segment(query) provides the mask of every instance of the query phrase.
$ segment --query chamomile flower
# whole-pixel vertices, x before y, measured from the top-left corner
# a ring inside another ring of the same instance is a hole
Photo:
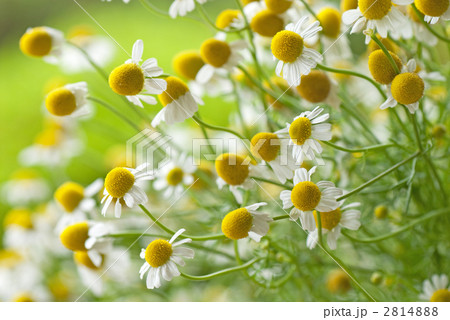
[[[64,37],[62,32],[58,30],[44,26],[40,27],[28,28],[24,35],[20,38],[20,48],[23,53],[29,56],[42,58],[46,61],[50,63],[56,63],[61,55],[62,51],[62,45],[64,42]]]
[[[279,32],[284,29],[287,19],[286,15],[269,10],[263,2],[253,2],[246,6],[244,10],[244,14],[245,14],[249,23],[251,30],[257,35],[262,37],[271,38]]]
[[[291,0],[264,0],[265,6],[266,4],[267,9],[275,13],[280,14],[285,12],[291,8],[295,1]]]
[[[196,2],[198,2],[198,4],[202,4],[206,3],[207,0],[174,0],[169,9],[169,14],[172,18],[176,18],[178,16],[184,16],[189,12],[193,11],[195,8]]]
[[[176,195],[181,195],[186,186],[190,186],[194,182],[192,174],[194,173],[195,169],[193,165],[193,159],[185,154],[175,155],[175,154],[171,157],[171,161],[159,170],[155,175],[155,181],[153,185],[156,190],[163,190],[163,196],[166,198],[170,198]]]
[[[355,209],[361,203],[352,203],[342,207],[343,201],[341,201],[338,208],[328,212],[320,212],[322,231],[322,233],[327,235],[327,244],[333,251],[337,246],[337,239],[339,238],[341,229],[346,228],[352,230],[358,230],[361,224],[359,220],[361,214],[359,210]],[[318,228],[308,234],[307,243],[308,248],[313,249],[316,245],[318,241]],[[315,210],[313,213],[317,225],[317,214]]]
[[[18,207],[20,208],[15,208],[6,213],[3,221],[4,229],[4,241],[7,246],[11,248],[23,249],[27,249],[35,240],[35,225],[32,211],[26,208]]]
[[[291,23],[286,26],[285,30],[279,32],[272,38],[271,49],[275,61],[277,58],[279,61],[276,68],[276,74],[283,77],[291,86],[296,86],[300,85],[302,75],[306,75],[310,73],[311,69],[315,68],[318,62],[322,61],[322,55],[315,50],[305,47],[304,42],[310,38],[316,36],[318,32],[322,30],[318,21],[308,24],[309,18],[304,16],[295,24]]]
[[[369,56],[368,60],[368,64],[369,70],[373,77],[378,83],[387,85],[391,83],[398,74],[392,65],[390,61],[384,52],[380,49],[379,49],[372,52]],[[389,53],[393,59],[400,71],[403,65],[401,59],[393,52],[389,51]]]
[[[231,72],[243,58],[238,51],[245,49],[247,46],[245,40],[239,40],[229,43],[225,42],[225,34],[221,33],[218,33],[215,38],[211,38],[203,42],[200,49],[201,56],[205,64],[198,72],[195,79],[200,83],[204,83],[208,82],[217,70],[224,70]]]
[[[242,239],[248,237],[257,242],[259,242],[262,237],[266,235],[269,230],[269,223],[274,220],[266,213],[261,213],[257,211],[259,207],[267,205],[267,203],[264,202],[258,203],[231,211],[222,219],[222,231],[227,238],[234,240]]]
[[[388,96],[385,102],[380,107],[380,109],[393,108],[399,103],[405,105],[412,114],[419,108],[419,101],[424,95],[425,84],[423,79],[415,72],[416,68],[416,63],[414,59],[411,59],[403,69],[402,72],[395,77],[390,85],[388,85],[387,96]]]
[[[435,24],[441,19],[446,20],[450,20],[450,4],[448,0],[414,0],[415,5],[420,12],[425,15],[424,20],[431,24]],[[414,1],[411,0],[410,3]]]
[[[424,19],[424,15],[421,13],[418,15],[412,6],[407,6],[407,13],[410,18],[410,20],[412,27],[413,33],[417,41],[426,44],[430,46],[434,46],[438,43],[438,38],[425,27],[422,23]]]
[[[336,269],[331,272],[328,276],[327,281],[327,287],[328,291],[334,294],[344,293],[350,290],[351,288],[351,279],[348,274],[341,269]]]
[[[436,274],[431,277],[431,281],[427,279],[423,284],[423,291],[419,297],[420,299],[432,302],[450,302],[450,292],[449,281],[447,276],[443,274],[439,275]]]
[[[50,190],[47,182],[42,178],[41,178],[37,172],[31,169],[20,169],[13,173],[10,180],[4,183],[1,189],[2,194],[5,201],[12,205],[26,205],[26,204],[43,200],[48,196]]]
[[[337,94],[337,83],[332,79],[328,77],[326,73],[318,70],[313,70],[307,75],[303,75],[301,78],[301,82],[299,86],[296,87],[297,91],[301,97],[311,103],[317,104],[318,103],[324,103],[329,105],[335,108],[338,108],[340,104],[340,100]]]
[[[49,92],[45,100],[45,105],[50,114],[60,117],[66,116],[75,117],[82,117],[90,112],[87,102],[87,95],[88,91],[86,82],[77,82],[79,83],[68,84],[62,87],[57,88]]]
[[[276,133],[260,132],[251,138],[251,153],[257,158],[261,159],[270,166],[281,183],[285,183],[287,179],[292,179],[294,170],[296,169],[296,164],[289,147],[289,141],[286,139],[280,139]]]
[[[179,246],[186,243],[190,243],[192,240],[188,238],[174,242],[186,229],[179,229],[172,237],[169,241],[161,239],[156,239],[149,244],[146,249],[142,249],[140,255],[141,259],[146,259],[139,272],[141,280],[147,271],[148,271],[146,282],[147,289],[159,288],[161,285],[161,278],[167,281],[171,281],[172,278],[180,275],[177,265],[182,266],[186,265],[183,258],[192,259],[194,256],[194,251],[191,249]]]
[[[283,203],[283,209],[291,209],[290,214],[291,220],[296,221],[299,217],[303,229],[310,231],[314,231],[316,227],[313,211],[317,210],[320,212],[329,212],[335,210],[339,207],[339,203],[335,199],[344,193],[340,189],[335,187],[334,183],[327,181],[321,181],[316,184],[311,181],[311,176],[315,171],[316,167],[312,167],[308,172],[305,168],[300,168],[295,171],[294,178],[294,187],[291,191],[285,190],[281,192],[280,197]]]
[[[389,32],[401,33],[406,39],[412,35],[410,26],[407,19],[396,6],[397,5],[409,4],[412,0],[358,0],[358,9],[351,9],[343,13],[342,18],[343,22],[347,25],[353,25],[351,33],[356,33],[360,32],[364,29],[366,31],[370,30],[378,32],[382,38],[386,38]],[[370,35],[366,35],[366,44],[370,43]]]
[[[193,116],[198,109],[198,104],[203,104],[203,100],[192,94],[185,82],[178,78],[173,76],[170,76],[166,78],[167,87],[158,97],[163,107],[154,118],[150,124],[154,127],[158,126],[163,121],[169,125],[181,122]]]
[[[331,124],[327,123],[323,123],[330,117],[328,113],[320,115],[324,109],[317,106],[313,111],[306,111],[297,116],[291,124],[287,123],[287,127],[276,132],[282,138],[286,137],[290,138],[289,144],[294,147],[292,149],[293,157],[300,163],[302,163],[305,156],[310,160],[315,160],[315,153],[322,153],[322,147],[318,141],[330,141],[332,136],[331,131]]]
[[[174,69],[177,74],[189,80],[195,80],[198,72],[205,64],[199,52],[192,50],[187,50],[178,53],[173,59],[172,64]]]
[[[133,45],[132,54],[132,58],[128,60],[123,64],[115,68],[111,73],[109,77],[109,84],[112,90],[117,94],[125,96],[129,101],[138,106],[144,108],[141,100],[149,104],[157,104],[156,99],[150,94],[160,94],[166,89],[167,85],[166,81],[163,79],[159,79],[153,78],[159,76],[163,73],[162,69],[158,67],[156,58],[152,58],[148,59],[141,64],[140,64],[144,48],[143,41],[138,39]]]
[[[111,170],[107,175],[105,179],[103,196],[101,203],[104,204],[102,210],[102,214],[105,215],[108,208],[113,200],[115,200],[114,211],[116,218],[120,218],[122,210],[122,199],[129,208],[133,207],[140,204],[144,204],[149,200],[146,194],[139,185],[139,182],[147,180],[152,180],[154,177],[152,172],[148,171],[148,163],[144,163],[135,168],[137,169],[122,167],[117,167]]]
[[[228,9],[224,10],[217,16],[215,24],[217,28],[222,29],[227,31],[233,29],[241,29],[245,26],[245,22],[241,14],[240,10],[232,9]]]

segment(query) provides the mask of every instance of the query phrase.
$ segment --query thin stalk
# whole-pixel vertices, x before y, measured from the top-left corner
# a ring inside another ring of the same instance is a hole
[[[210,139],[206,130],[204,126],[201,125],[200,128],[204,136],[204,137],[207,141],[209,150],[211,155],[214,155],[215,153],[215,152],[210,142]],[[197,117],[200,118],[199,112],[198,114],[197,112]]]
[[[109,78],[108,74],[98,65],[94,62],[87,52],[81,47],[69,41],[65,42],[79,50],[85,57],[88,61],[91,66],[108,82],[108,78]]]
[[[195,276],[186,274],[181,272],[181,276],[187,279],[197,281],[202,281],[209,280],[213,278],[217,277],[234,272],[247,269],[249,267],[260,259],[261,258],[255,258],[241,265],[235,267],[224,269],[220,271],[206,275],[200,276]]]
[[[375,34],[372,34],[371,37],[374,42],[379,46],[384,53],[388,59],[391,65],[398,75],[400,72],[400,70],[398,66],[393,58],[387,49],[384,45],[378,38]]]
[[[428,23],[424,21],[419,11],[416,7],[414,3],[411,4],[411,5],[416,14],[420,21],[421,24],[425,26],[425,28],[429,31],[435,36],[441,40],[446,42],[449,43],[450,43],[450,39],[447,38],[436,32]]]
[[[337,149],[341,151],[352,153],[364,152],[376,150],[383,149],[395,146],[394,144],[383,144],[366,147],[361,148],[357,149],[351,149],[340,146],[327,141],[323,141],[321,142],[333,148]]]
[[[203,121],[195,115],[191,118],[195,121],[200,125],[212,130],[219,131],[227,132],[232,134],[244,141],[246,140],[246,138],[240,134],[233,130],[225,127],[217,126],[209,124]]]
[[[290,217],[290,215],[280,215],[282,216],[277,216],[272,219],[275,221],[286,219],[289,219]]]
[[[282,183],[268,179],[260,177],[255,177],[251,176],[250,178],[255,180],[271,184],[276,185],[283,188],[291,188],[294,186],[290,185],[282,184]]]

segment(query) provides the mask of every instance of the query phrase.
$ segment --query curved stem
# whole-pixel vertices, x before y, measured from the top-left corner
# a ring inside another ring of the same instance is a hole
[[[214,156],[215,152],[210,142],[210,139],[208,134],[204,126],[201,125],[200,128],[202,132],[205,139],[207,140],[208,146],[209,151],[212,156],[213,154]],[[200,120],[200,115],[197,111],[197,116]]]
[[[443,36],[438,33],[426,22],[424,20],[422,16],[417,8],[413,2],[411,5],[422,25],[424,25],[426,29],[439,39],[448,43],[450,43],[450,39],[447,38]]]
[[[371,37],[373,41],[377,44],[384,53],[388,59],[391,65],[398,75],[400,72],[400,70],[398,66],[390,53],[384,45],[378,38],[375,34],[372,34]]]
[[[230,273],[246,269],[259,260],[261,259],[259,258],[255,258],[241,265],[234,267],[226,269],[224,269],[220,271],[206,275],[200,276],[195,276],[186,274],[181,272],[181,276],[182,276],[187,279],[197,281],[203,281],[207,280]]]
[[[230,133],[245,141],[246,139],[245,137],[231,129],[224,127],[212,125],[205,122],[195,115],[191,118],[195,121],[202,126],[203,126],[209,129],[217,131],[221,131]]]
[[[375,150],[388,148],[396,145],[393,144],[385,144],[377,145],[366,147],[361,148],[357,149],[351,149],[339,146],[339,145],[334,144],[327,141],[320,141],[323,143],[331,147],[339,150],[342,151],[351,153],[364,152]]]
[[[85,50],[77,45],[69,41],[67,41],[68,44],[74,47],[80,51],[85,57],[88,61],[91,66],[108,82],[108,80],[109,76],[107,74],[100,66],[96,64]]]

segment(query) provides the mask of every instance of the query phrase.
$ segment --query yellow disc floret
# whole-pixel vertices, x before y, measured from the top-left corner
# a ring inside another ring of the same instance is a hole
[[[41,57],[45,56],[49,54],[52,48],[52,38],[50,34],[46,30],[44,27],[37,27],[29,30],[21,37],[20,42],[20,48],[23,53],[30,56],[37,57]]]
[[[388,14],[391,9],[392,5],[392,0],[359,0],[358,3],[360,10],[364,17],[370,20],[379,20],[383,18]]]
[[[175,186],[179,184],[183,181],[184,173],[182,169],[178,167],[176,167],[169,171],[169,172],[166,177],[167,183],[172,186]]]
[[[203,67],[204,63],[200,55],[197,51],[184,51],[177,54],[173,60],[173,67],[176,73],[186,78],[194,81],[199,70]]]
[[[377,219],[383,219],[387,217],[388,213],[388,208],[384,205],[380,205],[376,207],[374,211],[374,214]]]
[[[358,0],[341,0],[341,2],[340,6],[341,12],[344,12],[352,9],[356,9],[358,6]]]
[[[212,38],[203,42],[201,46],[200,51],[201,56],[205,62],[217,68],[222,66],[227,63],[229,58],[231,54],[231,50],[230,46],[226,42]]]
[[[317,185],[312,182],[308,181],[304,181],[299,183],[295,185],[291,193],[291,200],[296,208],[302,211],[310,211],[314,209],[319,204],[321,197],[321,193]]]
[[[423,97],[424,89],[424,82],[420,76],[415,73],[403,73],[396,76],[392,82],[391,88],[391,92],[395,100],[400,103],[405,105],[414,103],[418,101]]]
[[[215,166],[217,173],[227,184],[232,185],[241,185],[247,178],[249,174],[249,165],[244,157],[240,156],[236,154],[230,154],[226,153],[219,156],[215,161]]]
[[[76,108],[76,98],[72,91],[64,87],[63,87],[52,90],[47,96],[45,102],[46,107],[49,112],[54,115],[59,116],[63,116],[70,115]]]
[[[161,266],[168,262],[173,252],[172,246],[167,240],[158,239],[151,242],[147,247],[145,253],[145,259],[148,263],[148,264],[154,268],[160,267]]]
[[[32,229],[33,227],[32,216],[32,212],[29,210],[25,208],[16,208],[18,209],[13,209],[8,212],[5,217],[3,221],[5,227],[12,226],[17,226],[21,227],[25,229]]]
[[[101,265],[100,266],[96,266],[92,261],[86,251],[77,251],[75,252],[74,253],[74,258],[75,262],[88,268],[93,270],[97,270],[100,269]],[[102,264],[103,262],[104,258],[102,256]]]
[[[55,192],[54,196],[57,202],[68,212],[73,212],[77,208],[81,201],[84,197],[84,188],[80,185],[76,183],[72,182],[66,182],[58,188]]]
[[[430,302],[450,302],[450,291],[446,289],[440,289],[436,291],[435,291],[430,299]]]
[[[11,268],[19,264],[20,264],[23,259],[23,257],[17,251],[9,249],[0,249],[0,268]]]
[[[257,13],[252,19],[250,23],[250,26],[252,30],[262,36],[267,37],[272,37],[282,30],[284,27],[284,23],[283,19],[276,14],[266,9]]]
[[[329,212],[322,212],[320,213],[321,221],[321,225],[323,229],[331,230],[336,227],[339,223],[341,219],[342,214],[340,208],[338,208],[334,210]],[[313,213],[316,222],[316,226],[318,226],[317,213],[315,210]]]
[[[218,28],[223,29],[228,28],[233,21],[233,20],[237,19],[240,13],[240,10],[227,9],[223,11],[217,16],[216,23],[215,23]]]
[[[449,6],[449,0],[415,0],[415,4],[418,10],[424,14],[430,16],[434,17],[438,17],[444,14],[447,10]]]
[[[62,138],[62,136],[60,130],[49,128],[45,129],[39,133],[35,139],[35,143],[45,147],[52,147],[57,145],[61,142]]]
[[[62,244],[68,249],[74,251],[87,251],[85,244],[86,240],[88,239],[88,235],[89,227],[87,222],[81,222],[69,226],[64,229],[60,235],[60,239]]]
[[[369,69],[374,79],[378,82],[382,84],[387,84],[391,83],[398,73],[395,70],[392,66],[388,58],[381,49],[375,51],[371,53],[369,57],[368,62]],[[395,54],[389,51],[390,54],[394,60],[398,68],[401,69],[402,67],[402,63],[399,57]]]
[[[271,44],[271,50],[273,55],[278,59],[284,62],[293,62],[302,54],[304,42],[302,37],[298,34],[292,31],[284,30],[277,33],[273,38]]]
[[[327,36],[334,39],[338,37],[340,33],[341,23],[341,15],[338,9],[327,7],[321,10],[317,15],[317,17],[322,27],[322,33]]]
[[[24,293],[17,296],[13,299],[13,302],[34,302],[34,301],[31,296],[27,293]]]
[[[292,122],[289,128],[289,134],[291,139],[298,145],[303,145],[308,138],[310,138],[312,132],[312,128],[311,123],[309,119],[305,117],[300,117],[298,118]]]
[[[301,82],[297,89],[300,96],[310,102],[316,103],[324,101],[328,96],[330,92],[331,88],[331,83],[329,78],[324,72],[316,70],[312,70],[308,75],[303,75],[301,78]]]
[[[264,160],[268,162],[275,160],[279,154],[280,148],[280,141],[277,135],[273,133],[262,132],[255,135],[251,140],[251,151],[254,156]]]
[[[332,272],[331,272],[327,280],[327,286],[328,290],[332,293],[344,293],[348,291],[351,287],[351,280],[348,274],[346,273],[342,270],[339,269]]]
[[[285,12],[292,6],[293,2],[292,0],[265,0],[266,7],[271,11],[275,13],[280,14]]]
[[[253,224],[253,218],[249,211],[245,208],[241,208],[236,210],[229,212],[224,218],[222,222],[222,231],[226,237],[230,239],[235,240],[241,239],[247,237],[250,230]]]
[[[162,105],[165,106],[189,92],[189,89],[187,85],[180,79],[176,77],[170,76],[166,78],[167,85],[167,89],[162,93],[158,95],[158,97]]]
[[[145,78],[142,69],[137,64],[133,63],[125,63],[115,68],[111,73],[109,77],[109,84],[111,88],[114,92],[118,94],[127,96],[127,95],[131,96],[139,94],[143,90]]]
[[[122,167],[117,167],[110,171],[107,175],[105,179],[105,188],[110,195],[115,198],[121,198],[133,187],[135,180],[134,175],[128,170]]]

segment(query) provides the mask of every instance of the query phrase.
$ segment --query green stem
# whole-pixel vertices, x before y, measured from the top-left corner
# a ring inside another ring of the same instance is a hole
[[[425,26],[425,28],[438,38],[443,41],[450,43],[450,39],[447,38],[443,36],[438,33],[426,22],[424,20],[418,9],[416,7],[414,3],[411,4],[411,5],[416,14],[420,21],[421,24]]]
[[[108,78],[109,78],[108,74],[99,66],[95,63],[86,51],[81,47],[69,41],[67,41],[68,44],[78,49],[85,57],[88,61],[91,66],[108,82]]]
[[[263,178],[259,177],[255,177],[251,176],[250,178],[259,181],[264,182],[275,185],[279,186],[286,189],[288,188],[292,188],[294,186],[283,184],[279,182],[268,179]]]
[[[440,215],[444,213],[446,213],[450,212],[449,208],[442,208],[444,209],[439,209],[431,212],[421,218],[418,219],[414,221],[409,224],[402,227],[390,233],[376,237],[368,238],[361,239],[353,237],[349,235],[344,231],[343,234],[348,238],[353,241],[364,243],[370,243],[377,242],[388,239],[397,235],[409,229],[422,222],[430,219]]]
[[[300,0],[303,4],[308,12],[318,21],[319,21],[318,17],[317,16],[309,5],[305,0]]]
[[[387,148],[395,146],[394,144],[384,144],[366,147],[361,148],[357,149],[351,149],[343,147],[340,146],[327,141],[323,141],[321,142],[333,148],[337,149],[341,151],[352,153],[364,152]]]
[[[323,243],[322,224],[321,223],[321,215],[319,211],[316,211],[317,219],[316,217],[318,232],[318,241],[320,246],[322,247],[324,246]]]
[[[255,258],[241,265],[234,267],[226,269],[224,269],[220,271],[206,275],[200,276],[196,276],[190,275],[183,273],[180,275],[187,279],[197,281],[202,281],[209,280],[213,278],[227,274],[238,271],[247,269],[249,267],[260,259],[261,258]]]
[[[204,137],[207,141],[209,150],[211,155],[215,155],[215,152],[210,142],[210,139],[206,130],[204,126],[200,126],[200,128],[204,136]],[[197,116],[200,120],[200,115],[197,111]]]
[[[232,134],[245,141],[246,139],[245,137],[231,129],[224,127],[212,125],[207,123],[203,121],[195,115],[191,118],[195,121],[200,125],[212,130],[219,131],[227,132]]]
[[[280,215],[282,216],[277,216],[272,219],[275,221],[286,219],[289,219],[290,217],[290,215]]]
[[[400,72],[400,70],[398,66],[393,58],[390,53],[384,45],[378,38],[375,34],[372,34],[371,37],[374,42],[379,46],[384,53],[388,59],[391,65],[397,74],[401,73]]]

